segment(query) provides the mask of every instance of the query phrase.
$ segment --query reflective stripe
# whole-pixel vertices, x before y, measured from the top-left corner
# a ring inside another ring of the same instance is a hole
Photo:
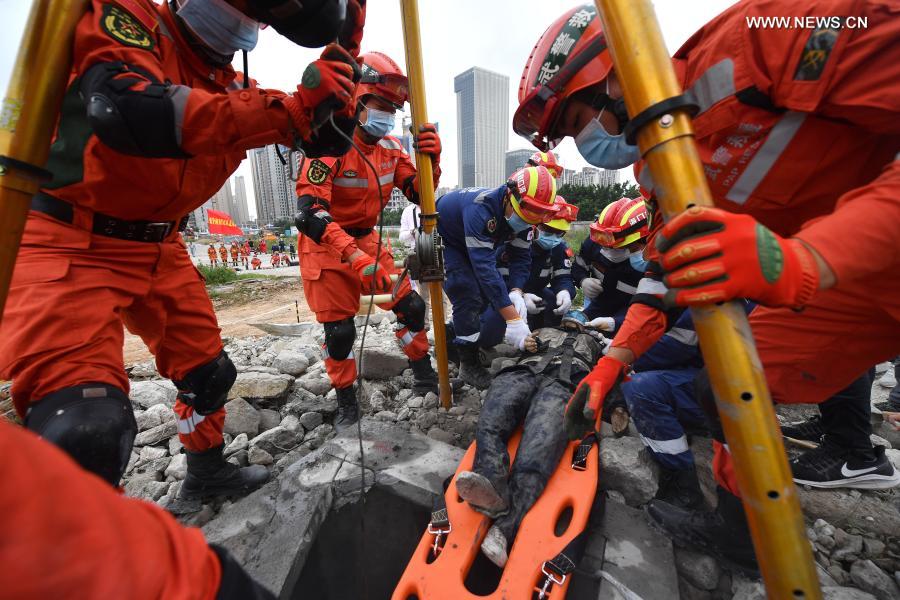
[[[193,412],[190,416],[184,419],[177,419],[177,431],[181,434],[189,434],[196,430],[196,427],[205,420],[205,416],[195,412]]]
[[[406,346],[413,342],[414,338],[412,334],[407,330],[399,338],[403,346]]]
[[[638,292],[638,288],[635,287],[621,281],[617,281],[616,285],[616,289],[625,293],[632,295],[636,294]]]
[[[491,241],[486,241],[470,236],[466,236],[465,239],[466,246],[469,248],[486,248],[491,249],[495,247],[494,243]]]
[[[707,69],[688,89],[685,94],[689,99],[694,101],[700,108],[698,115],[701,114],[718,102],[736,93],[734,82],[734,63],[730,58],[726,58]]]
[[[575,264],[587,270],[589,268],[587,264],[583,258],[580,255],[575,258]]]
[[[665,284],[661,281],[645,277],[641,279],[637,287],[636,293],[646,294],[661,295],[665,294],[668,290]]]
[[[695,331],[689,329],[674,327],[665,334],[678,342],[688,345],[693,346],[698,346],[698,337]]]
[[[510,273],[509,268],[505,267],[498,267],[497,270],[501,275],[502,276],[509,276]]]
[[[456,339],[465,341],[470,342],[477,342],[480,336],[480,331],[470,335],[456,335]]]
[[[677,455],[690,450],[685,434],[679,438],[671,440],[655,440],[647,438],[643,435],[638,435],[644,444],[657,453],[671,455]]]
[[[511,246],[518,248],[522,248],[526,249],[530,247],[530,242],[526,240],[519,238],[515,238],[510,242]]]
[[[378,180],[380,185],[385,185],[389,183],[392,183],[394,179],[394,173],[389,173],[384,175],[380,176]]]
[[[483,204],[488,192],[489,191],[485,191],[476,196],[476,197],[473,201],[473,203],[478,204]]]
[[[539,277],[547,277],[551,274],[551,269],[547,268],[543,269],[539,272]]]
[[[593,266],[591,266],[590,269],[592,278],[598,279],[602,284],[605,278],[605,273]]]
[[[324,358],[329,359],[331,358],[329,352],[328,354],[327,346],[323,345],[322,348],[322,354]],[[345,360],[355,360],[354,354],[352,350],[351,350]],[[336,360],[338,359],[333,359]]]
[[[571,269],[565,268],[567,269],[563,269],[553,270],[554,277],[555,276],[566,275],[570,275],[571,273]]]
[[[340,178],[336,178],[333,180],[333,184],[338,187],[357,188],[364,188],[368,187],[368,180],[364,178],[346,178],[342,177]]]
[[[378,143],[378,145],[389,149],[403,149],[400,143],[391,138],[382,138]]]
[[[173,105],[174,113],[174,119],[175,137],[177,145],[181,148],[182,138],[182,132],[185,110],[191,90],[189,87],[178,85],[172,85],[169,92],[170,98]]]
[[[768,173],[774,163],[778,160],[805,120],[806,113],[789,111],[777,122],[770,132],[765,142],[752,159],[725,197],[728,200],[743,205]]]

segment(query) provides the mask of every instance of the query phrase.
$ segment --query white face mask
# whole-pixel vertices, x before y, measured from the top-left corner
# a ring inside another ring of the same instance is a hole
[[[631,252],[624,248],[613,248],[601,247],[600,251],[603,256],[614,263],[620,263],[629,259]]]
[[[191,30],[200,41],[216,53],[227,56],[239,50],[252,50],[257,44],[259,23],[244,14],[223,0],[183,0],[176,12],[187,28]]]

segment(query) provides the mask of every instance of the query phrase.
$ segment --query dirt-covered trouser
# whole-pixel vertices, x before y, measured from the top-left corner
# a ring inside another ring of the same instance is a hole
[[[563,422],[563,412],[571,391],[546,373],[537,376],[523,367],[501,372],[494,380],[486,397],[476,431],[476,451],[473,470],[489,479],[497,491],[507,499],[510,507],[509,513],[495,521],[495,525],[503,532],[509,542],[513,540],[524,516],[540,496],[559,462],[567,443]],[[511,470],[507,444],[508,440],[524,419],[523,433]]]

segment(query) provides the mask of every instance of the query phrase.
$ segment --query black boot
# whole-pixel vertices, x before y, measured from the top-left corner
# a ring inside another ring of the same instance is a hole
[[[658,489],[655,499],[665,501],[675,506],[689,510],[699,510],[704,508],[704,501],[695,469],[691,468],[682,470],[673,470],[661,468]]]
[[[414,379],[412,388],[413,396],[423,396],[429,392],[439,394],[438,377],[432,366],[430,356],[426,354],[425,356],[417,360],[410,360],[409,364],[413,372]]]
[[[741,499],[718,487],[718,504],[714,512],[685,510],[662,500],[652,500],[647,506],[648,515],[673,541],[677,545],[709,554],[721,562],[748,575],[758,576],[759,571]]]
[[[355,390],[352,385],[349,387],[336,390],[338,409],[334,422],[334,429],[339,432],[347,429],[356,424],[359,418],[359,410]]]
[[[489,372],[481,364],[478,357],[478,346],[474,344],[457,345],[460,357],[459,378],[464,382],[480,390],[487,389],[490,385],[492,377]]]
[[[460,364],[460,358],[458,350],[458,344],[454,344],[453,341],[455,338],[455,331],[452,322],[445,324],[445,333],[447,356],[448,363]]]
[[[204,500],[219,496],[230,497],[240,497],[248,494],[266,482],[269,477],[268,469],[261,465],[254,465],[242,468],[225,460],[223,454],[224,444],[199,453],[185,450],[187,461],[187,473],[180,491],[180,500]]]

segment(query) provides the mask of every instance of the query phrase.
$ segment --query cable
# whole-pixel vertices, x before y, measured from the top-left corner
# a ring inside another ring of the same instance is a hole
[[[375,257],[376,263],[376,269],[380,267],[384,221],[383,216],[385,205],[382,189],[377,170],[350,136],[345,134],[333,121],[333,111],[329,116],[329,122],[336,132],[350,144],[367,165],[377,186],[380,204],[378,230],[378,240]],[[365,490],[365,463],[363,443],[361,429],[361,414],[357,421],[357,431],[361,470],[360,489],[362,508],[360,515],[361,547],[361,555],[365,558],[365,532],[364,519],[366,499]],[[357,386],[356,398],[358,409],[361,405],[362,385],[362,376],[364,361],[364,344],[374,304],[375,289],[373,287],[370,293],[370,300],[364,323],[358,351]],[[363,567],[362,572],[364,598],[368,598],[368,584],[366,571]]]

